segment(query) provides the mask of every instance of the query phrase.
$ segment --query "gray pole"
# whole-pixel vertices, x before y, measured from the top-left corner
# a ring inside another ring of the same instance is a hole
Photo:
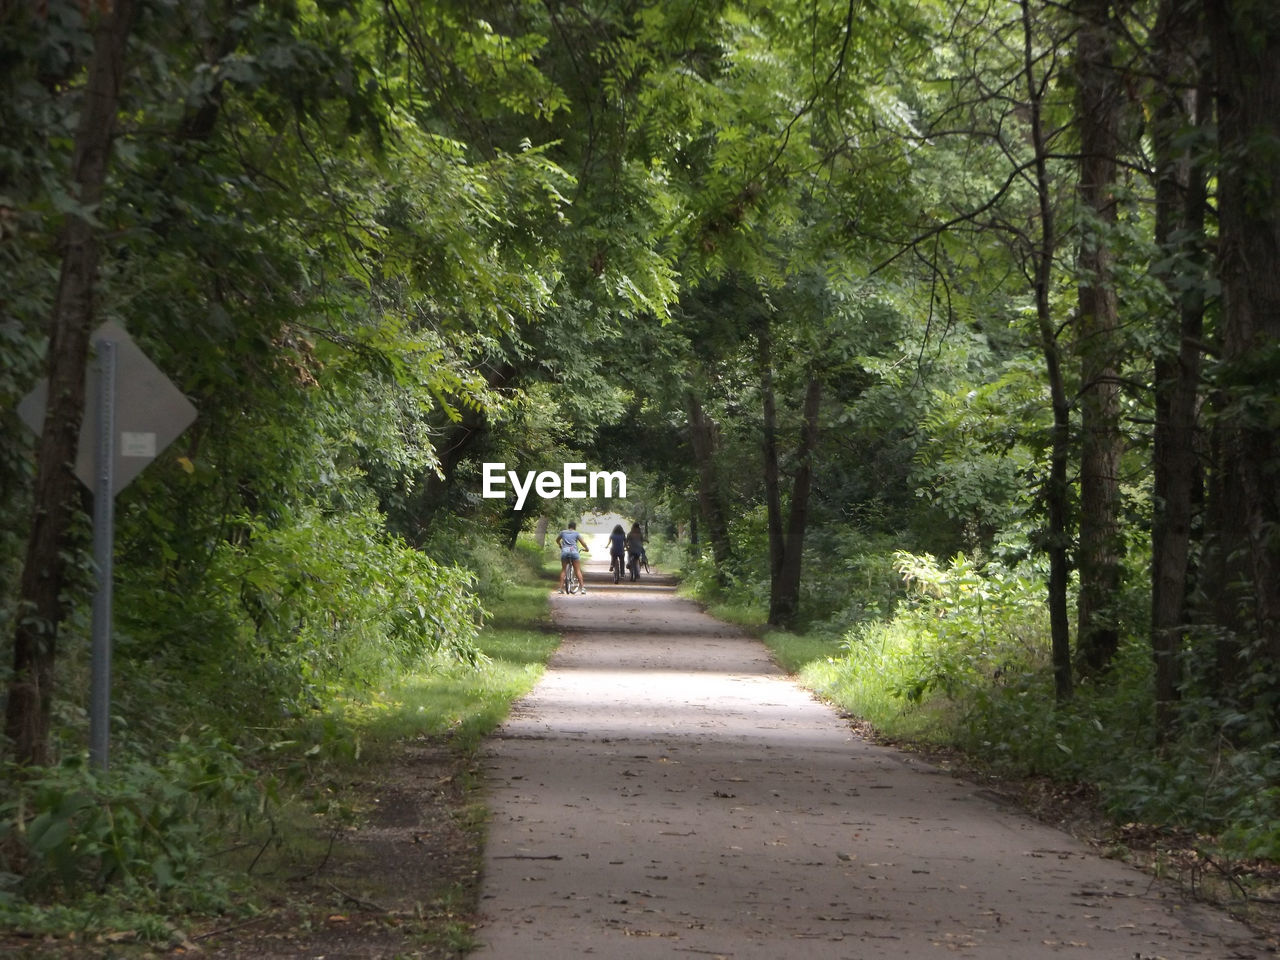
[[[96,342],[100,373],[99,385],[98,434],[95,469],[93,532],[94,556],[99,581],[92,612],[92,659],[90,711],[90,759],[93,769],[106,772],[109,765],[109,748],[114,516],[114,495],[116,342],[104,339]]]

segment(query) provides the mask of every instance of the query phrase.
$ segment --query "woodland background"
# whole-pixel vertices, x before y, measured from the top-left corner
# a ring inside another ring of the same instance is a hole
[[[414,670],[484,667],[476,639],[539,518],[569,519],[560,503],[516,511],[479,497],[481,461],[552,470],[570,460],[627,472],[634,515],[694,591],[801,644],[806,680],[891,734],[956,744],[993,768],[1091,783],[1115,817],[1192,832],[1222,858],[1280,857],[1280,8],[1268,0],[881,0],[436,2],[432,0],[0,0],[0,679],[7,693],[0,906],[16,912],[68,892],[125,887],[173,911],[200,899],[212,828],[271,801],[279,761],[346,742],[339,718]],[[108,318],[123,325],[199,409],[197,423],[117,499],[115,767],[109,779],[85,770],[90,498],[66,469],[79,426],[89,331]],[[40,441],[18,423],[15,403],[45,374],[54,397]]]

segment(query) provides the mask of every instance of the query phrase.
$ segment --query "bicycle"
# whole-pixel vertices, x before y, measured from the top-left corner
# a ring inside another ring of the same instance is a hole
[[[565,593],[571,595],[577,593],[581,588],[581,584],[575,571],[573,562],[569,562],[566,568],[565,583]]]
[[[615,585],[620,582],[624,574],[623,565],[623,557],[619,555],[612,556],[610,571],[613,575]]]
[[[630,579],[633,583],[639,580],[641,558],[633,553],[628,560],[628,567]]]

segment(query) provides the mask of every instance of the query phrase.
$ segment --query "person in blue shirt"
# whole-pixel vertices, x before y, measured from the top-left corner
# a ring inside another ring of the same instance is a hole
[[[565,593],[565,581],[568,564],[572,563],[580,585],[580,592],[585,594],[585,582],[583,578],[580,563],[580,551],[590,552],[582,534],[576,530],[576,522],[570,522],[567,529],[563,530],[557,535],[556,542],[561,551],[562,569],[559,584],[559,593]]]

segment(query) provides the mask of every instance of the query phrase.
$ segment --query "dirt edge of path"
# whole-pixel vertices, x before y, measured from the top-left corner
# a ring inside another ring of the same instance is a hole
[[[346,801],[364,812],[358,823],[335,831],[320,828],[306,841],[307,856],[268,867],[281,872],[256,899],[256,915],[193,918],[166,943],[144,943],[127,930],[103,936],[34,938],[11,932],[0,933],[0,955],[31,960],[100,960],[167,956],[235,960],[300,960],[306,958],[459,960],[472,949],[478,901],[485,815],[475,756],[458,751],[443,738],[421,737],[388,751],[385,760],[370,761],[350,773],[352,779],[342,787]]]

